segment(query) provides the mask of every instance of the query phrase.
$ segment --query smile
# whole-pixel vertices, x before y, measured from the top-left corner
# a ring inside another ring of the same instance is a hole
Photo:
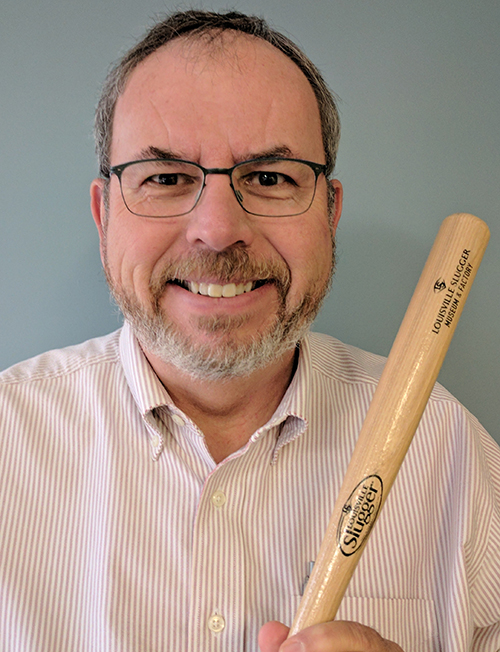
[[[264,280],[256,281],[249,281],[245,283],[241,283],[237,284],[233,283],[222,285],[214,283],[209,283],[190,281],[184,281],[176,279],[174,283],[195,294],[216,298],[231,298],[249,292],[260,287],[269,281]]]

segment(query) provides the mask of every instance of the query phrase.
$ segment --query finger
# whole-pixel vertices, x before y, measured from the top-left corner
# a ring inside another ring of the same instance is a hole
[[[278,652],[280,645],[287,639],[289,628],[277,621],[271,621],[264,625],[259,632],[258,641],[261,652]]]
[[[383,638],[374,630],[358,623],[346,621],[334,621],[308,627],[289,639],[279,648],[279,652],[288,652],[294,652],[300,650],[304,652],[403,652],[399,645]],[[300,642],[303,647],[292,647],[292,645]]]

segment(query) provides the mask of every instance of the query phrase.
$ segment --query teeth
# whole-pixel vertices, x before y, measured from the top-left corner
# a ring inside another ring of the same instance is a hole
[[[237,288],[235,284],[228,284],[223,286],[222,287],[222,296],[226,298],[230,298],[236,296],[236,294]]]
[[[233,283],[222,285],[211,283],[198,283],[190,280],[187,284],[190,291],[195,294],[199,294],[216,298],[224,297],[225,298],[229,298],[237,296],[247,292],[250,292],[254,286],[254,282],[250,281],[245,284],[241,283],[237,285]]]
[[[223,286],[215,284],[209,284],[208,287],[208,296],[216,298],[220,298],[222,295],[223,290]]]

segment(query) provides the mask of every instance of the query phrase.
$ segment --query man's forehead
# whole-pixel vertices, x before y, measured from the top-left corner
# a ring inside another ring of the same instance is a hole
[[[204,153],[210,151],[212,159],[227,145],[234,161],[246,156],[249,149],[258,151],[285,145],[295,153],[294,157],[321,161],[323,154],[319,110],[314,92],[304,74],[296,64],[279,50],[262,39],[232,31],[210,39],[197,37],[179,37],[148,56],[131,74],[124,90],[116,105],[112,147],[115,164],[136,155],[146,147],[155,146],[179,152],[192,160],[200,161]],[[300,144],[306,139],[307,145]]]

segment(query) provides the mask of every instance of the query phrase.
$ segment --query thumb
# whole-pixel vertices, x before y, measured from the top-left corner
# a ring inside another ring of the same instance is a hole
[[[289,630],[290,629],[281,623],[276,621],[271,621],[264,625],[259,632],[258,641],[261,652],[278,652],[280,645],[286,640]]]

